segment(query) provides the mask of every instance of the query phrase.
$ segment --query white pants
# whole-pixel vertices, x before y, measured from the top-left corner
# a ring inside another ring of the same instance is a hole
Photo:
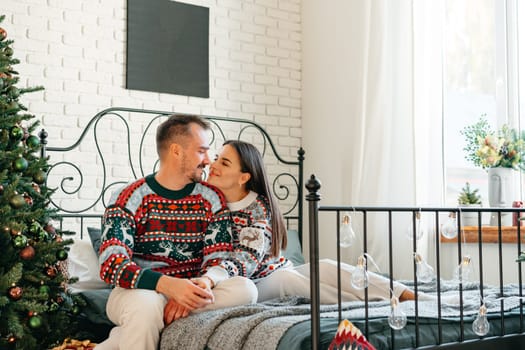
[[[164,295],[151,290],[137,289],[127,289],[116,287],[110,294],[106,308],[108,318],[116,325],[111,331],[108,339],[96,346],[97,350],[119,349],[124,350],[134,349],[149,350],[157,350],[161,332],[164,327],[163,314],[167,300]],[[239,305],[256,303],[257,297],[257,289],[252,281],[243,277],[233,277],[222,282],[212,289],[216,302],[196,311],[200,312]]]
[[[306,297],[310,297],[310,264],[306,264],[295,267],[279,269],[263,279],[256,281],[256,285],[258,290],[258,302],[280,297],[295,295]],[[338,302],[337,283],[337,262],[329,259],[319,260],[320,298],[321,304],[334,304]],[[355,267],[349,264],[341,263],[341,282],[342,286],[341,291],[342,301],[349,301],[364,300],[364,290],[360,290],[353,287],[350,282],[351,276]],[[386,300],[390,298],[390,280],[378,274],[369,271],[369,279],[368,294],[369,300]],[[399,282],[393,281],[393,294],[398,297],[408,288]]]

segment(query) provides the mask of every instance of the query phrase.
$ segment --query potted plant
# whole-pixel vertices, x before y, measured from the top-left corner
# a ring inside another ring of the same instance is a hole
[[[464,207],[481,207],[482,203],[481,201],[481,197],[478,193],[480,189],[472,189],[469,182],[466,182],[465,186],[462,189],[458,197],[458,202],[459,206]],[[478,213],[474,212],[462,212],[462,218],[461,216],[463,226],[478,226]]]

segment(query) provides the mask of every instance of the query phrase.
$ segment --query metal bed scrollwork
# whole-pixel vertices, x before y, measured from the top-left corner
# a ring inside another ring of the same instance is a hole
[[[50,203],[56,208],[61,219],[75,219],[80,222],[77,230],[83,233],[86,219],[96,219],[101,217],[111,192],[127,182],[154,172],[158,166],[157,156],[152,147],[155,143],[154,136],[156,125],[175,112],[115,107],[103,110],[92,117],[81,131],[77,139],[68,146],[48,146],[48,132],[43,129],[40,133],[42,157],[50,156],[50,165],[47,175],[47,186],[56,189]],[[295,160],[286,159],[279,152],[278,148],[266,130],[259,124],[250,120],[213,116],[202,116],[211,123],[211,149],[218,149],[226,139],[238,139],[254,143],[268,161],[269,172],[274,192],[289,228],[297,229],[302,243],[303,179],[304,149],[298,148]],[[84,147],[85,152],[88,147],[95,150],[85,153],[77,152]],[[122,164],[114,165],[115,159],[121,160]],[[117,156],[116,144],[120,145]],[[52,141],[57,139],[52,135]]]

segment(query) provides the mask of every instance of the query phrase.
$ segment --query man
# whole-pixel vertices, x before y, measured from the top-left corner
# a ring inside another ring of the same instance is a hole
[[[112,349],[157,349],[164,321],[168,324],[180,317],[186,317],[188,313],[255,302],[257,298],[256,288],[250,280],[237,276],[240,265],[232,256],[231,220],[222,193],[214,187],[200,182],[204,168],[210,163],[207,152],[209,147],[208,134],[209,124],[200,117],[186,115],[170,117],[158,127],[156,136],[157,152],[160,160],[158,172],[131,183],[113,196],[104,216],[104,227],[100,252],[101,278],[115,287],[110,294],[106,309],[109,318],[116,326],[112,330],[108,339],[97,346],[97,350]]]

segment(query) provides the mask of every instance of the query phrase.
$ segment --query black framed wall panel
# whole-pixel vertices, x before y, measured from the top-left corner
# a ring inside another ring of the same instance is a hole
[[[209,8],[166,0],[127,0],[127,44],[126,67],[126,88],[131,89],[209,98]]]

